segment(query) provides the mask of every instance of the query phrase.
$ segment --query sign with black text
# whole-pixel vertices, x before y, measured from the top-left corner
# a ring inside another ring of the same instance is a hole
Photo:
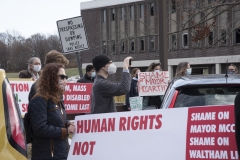
[[[67,19],[57,21],[58,30],[62,45],[64,54],[69,53],[73,53],[78,51],[87,50],[89,49],[86,34],[85,32],[83,20],[81,16],[77,17],[75,17]]]

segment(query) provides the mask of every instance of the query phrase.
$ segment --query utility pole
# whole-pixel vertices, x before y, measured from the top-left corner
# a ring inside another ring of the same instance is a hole
[[[167,40],[167,31],[168,33],[167,26],[168,28],[167,21],[167,8],[166,1],[168,0],[159,0],[159,58],[161,65],[162,69],[165,71],[169,70],[168,69],[168,57]]]

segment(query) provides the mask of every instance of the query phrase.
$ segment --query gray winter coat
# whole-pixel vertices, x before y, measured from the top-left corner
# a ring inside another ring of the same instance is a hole
[[[99,75],[97,75],[96,79],[95,79],[92,91],[92,104],[91,113],[95,113],[93,114],[100,113],[117,112],[114,100],[114,96],[118,96],[126,94],[130,91],[131,77],[130,73],[124,72],[123,73],[121,83],[114,83],[109,80],[110,79],[105,79],[105,78]]]

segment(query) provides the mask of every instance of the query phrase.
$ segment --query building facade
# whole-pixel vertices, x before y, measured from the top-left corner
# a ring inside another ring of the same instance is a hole
[[[98,54],[106,54],[114,61],[118,68],[117,73],[109,78],[119,82],[122,70],[122,63],[125,57],[129,56],[133,56],[132,68],[137,67],[141,69],[141,71],[145,71],[152,62],[162,62],[159,60],[160,54],[159,49],[159,27],[162,23],[159,20],[159,0],[95,0],[81,3],[81,12],[84,22],[90,49],[82,52],[82,56],[83,68],[90,63],[92,58]],[[177,64],[183,61],[188,61],[191,65],[193,69],[193,74],[216,74],[225,72],[226,62],[235,64],[239,68],[240,66],[239,43],[239,34],[238,30],[232,32],[228,37],[231,41],[227,44],[224,40],[213,47],[205,49],[210,43],[213,44],[216,37],[226,32],[228,28],[222,26],[227,22],[232,24],[232,20],[240,13],[230,10],[222,15],[218,16],[215,21],[219,24],[212,29],[209,36],[197,43],[192,41],[192,30],[185,30],[181,32],[174,33],[184,21],[183,16],[188,16],[185,11],[177,8],[176,0],[169,0],[166,5],[167,9],[167,15],[166,19],[168,26],[168,69],[171,78],[174,77]],[[200,19],[201,17],[196,17],[196,21]],[[207,0],[210,4],[212,1]],[[177,23],[170,23],[174,21]]]

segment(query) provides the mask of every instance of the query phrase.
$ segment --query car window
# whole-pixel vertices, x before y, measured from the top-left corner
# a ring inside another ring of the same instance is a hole
[[[174,108],[185,107],[200,106],[219,105],[230,105],[234,104],[234,100],[238,91],[240,90],[240,87],[230,87],[232,86],[226,87],[228,86],[222,87],[218,86],[206,87],[199,87],[195,86],[197,87],[184,88],[179,90],[179,94],[178,95],[175,103]]]

